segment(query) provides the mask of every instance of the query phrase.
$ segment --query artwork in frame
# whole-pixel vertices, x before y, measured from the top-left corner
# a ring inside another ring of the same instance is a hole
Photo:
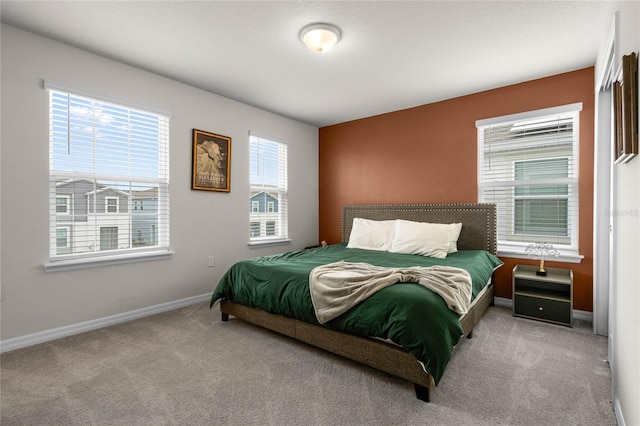
[[[629,55],[623,56],[622,60],[621,75],[621,79],[613,83],[614,127],[614,139],[613,143],[614,153],[614,162],[617,164],[622,164],[627,162],[638,155],[638,55],[634,52]]]
[[[196,129],[193,129],[193,148],[192,171],[192,189],[223,192],[230,192],[230,171],[231,149],[231,139],[232,138]]]

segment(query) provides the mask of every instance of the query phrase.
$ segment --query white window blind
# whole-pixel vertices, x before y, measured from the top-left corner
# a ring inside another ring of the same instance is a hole
[[[131,255],[169,251],[169,116],[66,91],[61,85],[44,83],[50,94],[50,262],[73,261]]]
[[[479,202],[496,203],[498,218],[498,251],[509,253],[523,253],[530,243],[541,242],[552,244],[561,252],[569,256],[577,255],[578,241],[578,144],[579,114],[581,103],[560,107],[478,121],[478,182]]]
[[[257,244],[288,240],[288,189],[287,166],[287,145],[283,143],[250,134],[250,220],[249,227],[250,243]]]

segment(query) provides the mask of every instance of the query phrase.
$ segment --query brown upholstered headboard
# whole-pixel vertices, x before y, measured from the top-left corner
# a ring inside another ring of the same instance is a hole
[[[470,203],[468,204],[391,204],[369,205],[344,205],[342,213],[342,241],[347,243],[351,232],[353,219],[357,217],[374,220],[381,220],[402,219],[420,222],[441,223],[456,223],[460,222],[463,224],[458,243],[458,250],[486,250],[494,254],[497,253],[496,218],[496,208],[495,204],[479,203]]]

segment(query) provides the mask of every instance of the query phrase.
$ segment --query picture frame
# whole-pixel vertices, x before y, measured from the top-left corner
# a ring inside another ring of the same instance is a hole
[[[193,129],[192,136],[192,190],[199,190],[223,192],[230,192],[231,137],[221,135],[197,129]]]
[[[621,78],[613,83],[614,131],[613,137],[614,159],[614,164],[623,164],[629,161],[633,158],[638,155],[638,55],[634,52],[622,57]]]

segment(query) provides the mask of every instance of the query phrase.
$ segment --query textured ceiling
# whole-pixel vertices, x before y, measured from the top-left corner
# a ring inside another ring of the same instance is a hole
[[[0,17],[3,22],[194,86],[245,103],[320,127],[460,96],[594,65],[598,52],[610,29],[613,3],[592,1],[443,1],[335,2],[147,1],[1,1]],[[329,22],[339,26],[344,34],[341,42],[325,55],[308,51],[297,37],[301,27],[312,22]]]

